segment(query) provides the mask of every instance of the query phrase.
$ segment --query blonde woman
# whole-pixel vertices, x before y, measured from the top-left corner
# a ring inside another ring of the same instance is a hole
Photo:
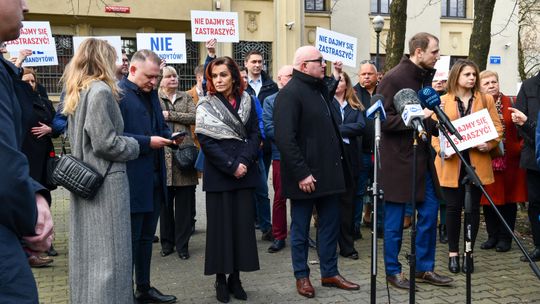
[[[502,126],[492,96],[480,92],[479,70],[477,65],[469,60],[460,59],[454,65],[449,74],[447,87],[448,93],[442,97],[441,104],[444,111],[451,121],[482,110],[487,109],[499,136],[502,134]],[[443,197],[446,203],[447,213],[446,221],[449,247],[449,260],[448,267],[451,273],[456,273],[460,272],[459,255],[459,244],[461,225],[461,215],[465,198],[465,187],[462,183],[463,178],[467,175],[463,164],[455,154],[449,155],[441,152],[439,137],[433,137],[432,144],[437,153],[435,164],[438,177],[442,190]],[[496,138],[465,150],[461,151],[465,159],[475,170],[483,185],[494,183],[494,178],[489,150],[497,148],[500,138]],[[473,249],[479,226],[481,190],[476,184],[471,187],[472,221],[472,231],[471,240]],[[471,265],[464,262],[461,268],[464,272],[474,272],[474,265],[471,257]]]
[[[195,211],[195,189],[198,182],[197,170],[181,170],[174,162],[171,148],[165,147],[165,163],[167,171],[168,204],[161,205],[160,222],[160,239],[162,248],[161,255],[166,256],[174,252],[174,246],[180,259],[184,260],[189,259],[189,242],[193,225],[192,218]],[[192,97],[185,92],[178,90],[178,75],[173,66],[165,66],[162,70],[162,75],[158,93],[163,114],[166,122],[172,132],[186,132],[182,145],[194,145],[190,127],[195,124],[196,109]]]
[[[69,274],[71,303],[133,303],[131,238],[129,192],[125,162],[137,158],[139,154],[139,145],[135,139],[122,136],[124,126],[118,103],[118,90],[114,74],[116,56],[115,50],[107,42],[90,38],[82,43],[67,67],[62,78],[66,94],[63,113],[68,117],[68,134],[70,139],[72,155],[104,174],[110,164],[110,171],[105,177],[103,184],[91,202],[71,194],[69,258],[70,269]]]

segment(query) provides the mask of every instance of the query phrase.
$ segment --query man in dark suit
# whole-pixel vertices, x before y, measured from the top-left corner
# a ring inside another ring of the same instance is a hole
[[[540,171],[540,167],[536,160],[535,153],[535,147],[538,147],[538,141],[535,142],[535,130],[538,125],[538,115],[540,107],[540,73],[535,76],[524,81],[517,96],[517,100],[515,105],[515,109],[512,109],[512,121],[516,124],[519,134],[524,138],[524,144],[521,152],[520,167],[526,169],[527,179],[527,185],[529,202],[528,209],[528,214],[531,225],[534,247],[529,254],[534,261],[540,261]],[[521,261],[528,261],[523,255]]]
[[[152,252],[152,242],[156,228],[159,215],[161,202],[166,201],[166,172],[163,147],[172,144],[170,131],[164,120],[157,93],[155,89],[160,73],[160,58],[150,50],[140,50],[132,56],[128,77],[121,80],[119,86],[123,92],[120,103],[124,124],[124,135],[133,137],[138,141],[141,149],[139,158],[128,162],[127,169],[130,191],[133,258],[136,288],[135,296],[138,301],[144,303],[172,303],[176,301],[176,297],[171,295],[164,295],[158,290],[150,285],[150,268]]]
[[[32,89],[21,81],[18,69],[1,56],[0,61],[0,166],[2,170],[0,177],[0,267],[1,271],[0,280],[0,301],[4,303],[38,303],[38,297],[37,288],[25,254],[21,245],[21,238],[30,250],[42,252],[48,249],[51,245],[53,224],[51,215],[47,202],[50,198],[49,192],[29,176],[28,162],[24,154],[20,151],[24,135],[29,131],[23,127],[24,118],[18,96],[22,96],[21,91]],[[25,0],[0,0],[0,43],[18,38],[23,18],[23,13],[28,11]]]
[[[344,279],[339,273],[337,266],[337,256],[336,249],[340,226],[339,194],[345,192],[346,182],[342,142],[337,125],[331,114],[330,105],[333,96],[324,81],[325,62],[320,52],[314,46],[304,46],[296,50],[292,78],[276,97],[274,113],[275,142],[281,154],[281,176],[283,195],[291,199],[291,254],[297,290],[300,295],[311,298],[316,295],[309,278],[310,270],[307,262],[309,245],[308,240],[310,221],[314,205],[319,215],[319,250],[322,285],[335,287],[348,290],[357,290],[360,286]]]

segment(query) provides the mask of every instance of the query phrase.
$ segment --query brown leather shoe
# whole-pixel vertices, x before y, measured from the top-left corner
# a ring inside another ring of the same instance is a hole
[[[411,225],[411,216],[405,216],[404,219],[403,225],[403,229],[408,229]]]
[[[296,287],[299,294],[305,297],[309,298],[313,298],[315,295],[315,291],[308,277],[303,278],[297,279],[296,283]]]
[[[451,282],[453,282],[453,279],[447,276],[440,275],[434,272],[417,272],[416,274],[416,278],[418,282],[423,282],[438,286],[443,286],[450,285]]]
[[[52,263],[54,261],[52,258],[48,257],[42,257],[35,255],[30,255],[28,258],[28,260],[30,267],[37,268],[43,267],[48,265]]]
[[[348,281],[340,275],[335,276],[321,279],[322,285],[322,286],[331,287],[336,287],[340,289],[349,290],[357,290],[361,289],[359,285]]]
[[[410,284],[409,280],[405,277],[403,273],[392,275],[387,275],[386,279],[391,285],[397,288],[404,289],[410,289]]]

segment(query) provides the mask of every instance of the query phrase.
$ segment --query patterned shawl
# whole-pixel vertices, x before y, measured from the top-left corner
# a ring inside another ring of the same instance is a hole
[[[247,136],[245,125],[250,118],[251,108],[251,97],[245,91],[240,100],[237,116],[230,111],[231,106],[225,104],[229,102],[220,95],[208,95],[202,98],[197,104],[196,117],[196,123],[195,132],[205,135],[218,140],[229,139],[245,140]]]

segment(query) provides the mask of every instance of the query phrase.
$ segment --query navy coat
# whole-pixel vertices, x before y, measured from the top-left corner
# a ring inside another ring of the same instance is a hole
[[[167,193],[166,184],[166,169],[164,159],[164,149],[153,150],[150,146],[150,136],[160,136],[169,139],[172,133],[165,122],[159,100],[158,95],[156,90],[146,93],[140,90],[137,85],[125,78],[120,81],[119,86],[122,90],[120,106],[124,123],[124,135],[132,137],[138,141],[140,148],[140,153],[138,158],[127,162],[127,172],[130,190],[131,213],[152,212],[154,204],[153,199],[154,153],[158,153],[159,161],[159,169],[161,177],[163,196],[166,202]],[[148,112],[147,106],[143,103],[147,102],[145,95],[150,98],[153,113]],[[151,114],[153,115],[156,122],[157,128],[153,131]]]
[[[539,167],[536,161],[535,150],[536,145],[535,140],[535,132],[538,122],[538,114],[540,110],[540,73],[535,76],[524,81],[517,96],[515,107],[517,109],[524,113],[528,118],[526,122],[521,126],[516,125],[519,135],[523,137],[524,141],[523,147],[521,152],[520,167],[529,170],[540,171],[540,165]]]

